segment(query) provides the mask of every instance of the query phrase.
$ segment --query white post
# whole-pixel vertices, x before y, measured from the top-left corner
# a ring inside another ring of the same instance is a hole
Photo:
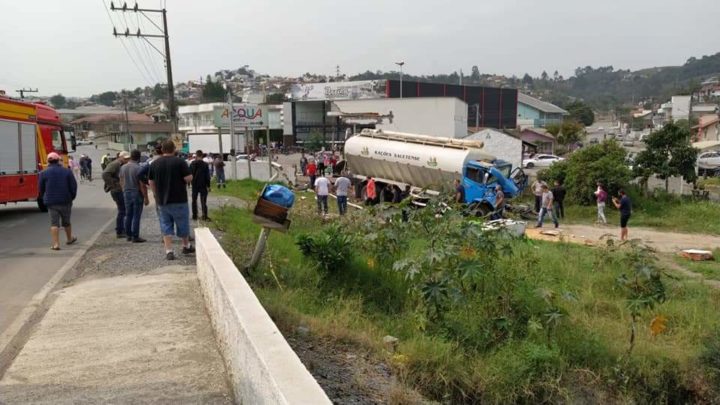
[[[252,179],[251,157],[250,141],[250,137],[248,128],[246,125],[245,130],[245,134],[247,149],[248,174],[248,179]]]

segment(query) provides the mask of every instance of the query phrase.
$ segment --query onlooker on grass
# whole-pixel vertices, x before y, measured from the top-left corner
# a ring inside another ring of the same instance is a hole
[[[564,219],[564,199],[566,195],[566,190],[560,181],[556,180],[554,183],[554,188],[551,190],[553,195],[555,212],[559,219]]]
[[[542,205],[543,187],[547,187],[547,183],[541,179],[537,178],[533,183],[531,187],[532,187],[533,193],[535,197],[535,212],[539,213]]]
[[[632,213],[632,204],[630,198],[626,195],[625,191],[621,189],[618,193],[620,197],[619,201],[616,197],[613,197],[613,203],[618,210],[619,208],[620,214],[621,240],[627,240],[628,236],[628,229],[627,225]]]
[[[328,199],[330,184],[330,182],[326,176],[321,176],[316,179],[314,184],[315,188],[317,204],[318,214],[328,215]]]
[[[309,183],[310,187],[314,187],[315,185],[316,178],[317,172],[317,166],[314,160],[310,160],[307,164],[306,169],[307,176],[308,176],[310,181]]]
[[[218,154],[219,155],[215,155],[215,158],[213,162],[216,179],[218,189],[222,188],[226,188],[225,181],[225,173],[224,169],[225,167],[225,163],[223,160],[222,155]]]
[[[50,229],[52,241],[51,250],[60,250],[59,233],[60,226],[64,227],[68,245],[74,244],[78,239],[72,234],[71,217],[72,203],[77,194],[77,183],[71,170],[64,168],[60,162],[61,158],[57,153],[52,152],[47,155],[48,164],[47,168],[40,173],[38,182],[39,192],[39,196],[47,208],[50,215],[51,223]]]
[[[365,205],[374,205],[377,197],[376,186],[375,180],[371,177],[367,177],[366,192],[366,196]]]
[[[347,204],[348,192],[351,186],[351,182],[346,176],[341,176],[335,180],[334,187],[337,199],[338,210],[340,215],[345,215],[347,211]]]

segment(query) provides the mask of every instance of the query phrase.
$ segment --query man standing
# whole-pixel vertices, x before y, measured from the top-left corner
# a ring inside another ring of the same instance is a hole
[[[149,171],[149,184],[155,196],[155,200],[158,207],[159,220],[162,233],[166,256],[166,260],[174,260],[175,256],[173,251],[172,240],[174,234],[181,238],[183,246],[182,254],[191,254],[195,252],[195,248],[190,243],[189,212],[186,186],[191,183],[192,177],[188,165],[181,159],[175,156],[175,143],[171,140],[165,140],[162,145],[162,156],[153,162]]]
[[[535,198],[535,212],[540,213],[543,191],[543,186],[547,187],[546,182],[538,178],[533,182],[532,187]]]
[[[597,182],[597,189],[594,193],[596,197],[597,207],[597,222],[606,225],[607,221],[605,216],[605,212],[606,200],[608,195],[604,188],[603,184],[601,182]]]
[[[366,198],[365,205],[374,205],[377,197],[376,186],[375,180],[371,177],[367,177],[366,192]]]
[[[64,228],[68,245],[74,244],[78,239],[72,235],[71,221],[70,223],[72,203],[77,193],[77,183],[71,171],[63,167],[60,163],[61,158],[57,153],[51,152],[47,157],[48,163],[48,167],[42,171],[39,177],[39,195],[48,209],[51,221],[51,227],[50,227],[52,242],[51,250],[60,250],[59,243],[59,229],[61,225]]]
[[[547,213],[551,213],[550,214],[556,229],[559,225],[556,215],[553,210],[553,195],[546,183],[542,187],[543,192],[541,196],[541,206],[540,211],[538,215],[538,220],[536,228],[541,228],[543,225],[544,218]]]
[[[504,214],[504,210],[506,202],[504,193],[501,185],[497,184],[495,187],[495,211],[492,216],[492,219],[502,219]]]
[[[553,195],[555,212],[558,218],[564,219],[564,199],[566,194],[566,190],[562,184],[559,180],[555,180],[554,184],[554,188],[552,190]]]
[[[200,200],[202,212],[202,220],[209,222],[207,202],[207,197],[211,187],[211,178],[208,164],[203,160],[204,154],[202,150],[198,150],[195,154],[195,159],[190,165],[190,170],[192,177],[192,216],[193,220],[198,220],[198,210],[197,203],[198,195],[200,196]]]
[[[327,215],[328,211],[328,199],[330,184],[329,180],[326,176],[322,176],[317,178],[314,185],[315,187],[318,211],[318,214],[322,214]]]
[[[310,187],[314,187],[316,179],[317,169],[317,168],[316,164],[314,160],[310,160],[307,165],[306,168],[307,176],[309,177],[310,183]]]
[[[124,225],[125,221],[126,210],[123,191],[120,182],[120,170],[123,164],[125,164],[130,157],[130,153],[123,151],[119,153],[117,158],[108,164],[103,172],[102,177],[105,184],[104,187],[105,191],[110,193],[112,198],[115,203],[117,208],[116,225],[116,234],[117,238],[123,238],[127,237],[126,230]]]
[[[456,203],[460,204],[464,204],[465,202],[465,191],[464,187],[459,179],[455,179],[454,182],[455,194],[454,199]]]
[[[341,176],[335,180],[334,188],[336,195],[337,199],[338,211],[341,216],[346,214],[347,210],[347,202],[348,192],[351,186],[351,182],[346,176]]]
[[[121,167],[119,173],[120,181],[123,191],[125,211],[124,227],[126,234],[127,240],[136,243],[142,243],[147,241],[139,236],[141,215],[143,210],[143,206],[149,204],[149,200],[146,186],[139,178],[139,174],[141,167],[139,163],[141,155],[140,151],[136,149],[130,153],[130,161]]]
[[[621,241],[627,240],[628,236],[628,230],[627,226],[632,212],[632,206],[630,198],[626,195],[625,191],[621,189],[618,193],[620,197],[619,201],[616,197],[613,197],[613,204],[619,209],[620,213]]]
[[[224,170],[225,164],[223,160],[222,155],[218,154],[215,158],[213,162],[216,178],[218,189],[226,187],[225,182],[225,174]]]

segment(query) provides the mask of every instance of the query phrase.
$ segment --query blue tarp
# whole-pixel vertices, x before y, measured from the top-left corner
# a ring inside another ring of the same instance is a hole
[[[279,185],[270,185],[265,188],[262,197],[265,199],[273,203],[289,209],[293,206],[295,198],[294,193],[289,189],[283,186]]]

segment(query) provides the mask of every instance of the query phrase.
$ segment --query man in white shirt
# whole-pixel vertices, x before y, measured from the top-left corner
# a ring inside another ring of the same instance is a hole
[[[330,182],[325,175],[317,178],[314,185],[316,194],[317,205],[318,209],[318,214],[322,214],[327,215],[328,211],[328,198],[330,186]]]
[[[346,176],[342,176],[335,180],[334,188],[337,198],[338,210],[340,215],[344,215],[347,211],[347,200],[348,192],[351,186],[351,182]]]

